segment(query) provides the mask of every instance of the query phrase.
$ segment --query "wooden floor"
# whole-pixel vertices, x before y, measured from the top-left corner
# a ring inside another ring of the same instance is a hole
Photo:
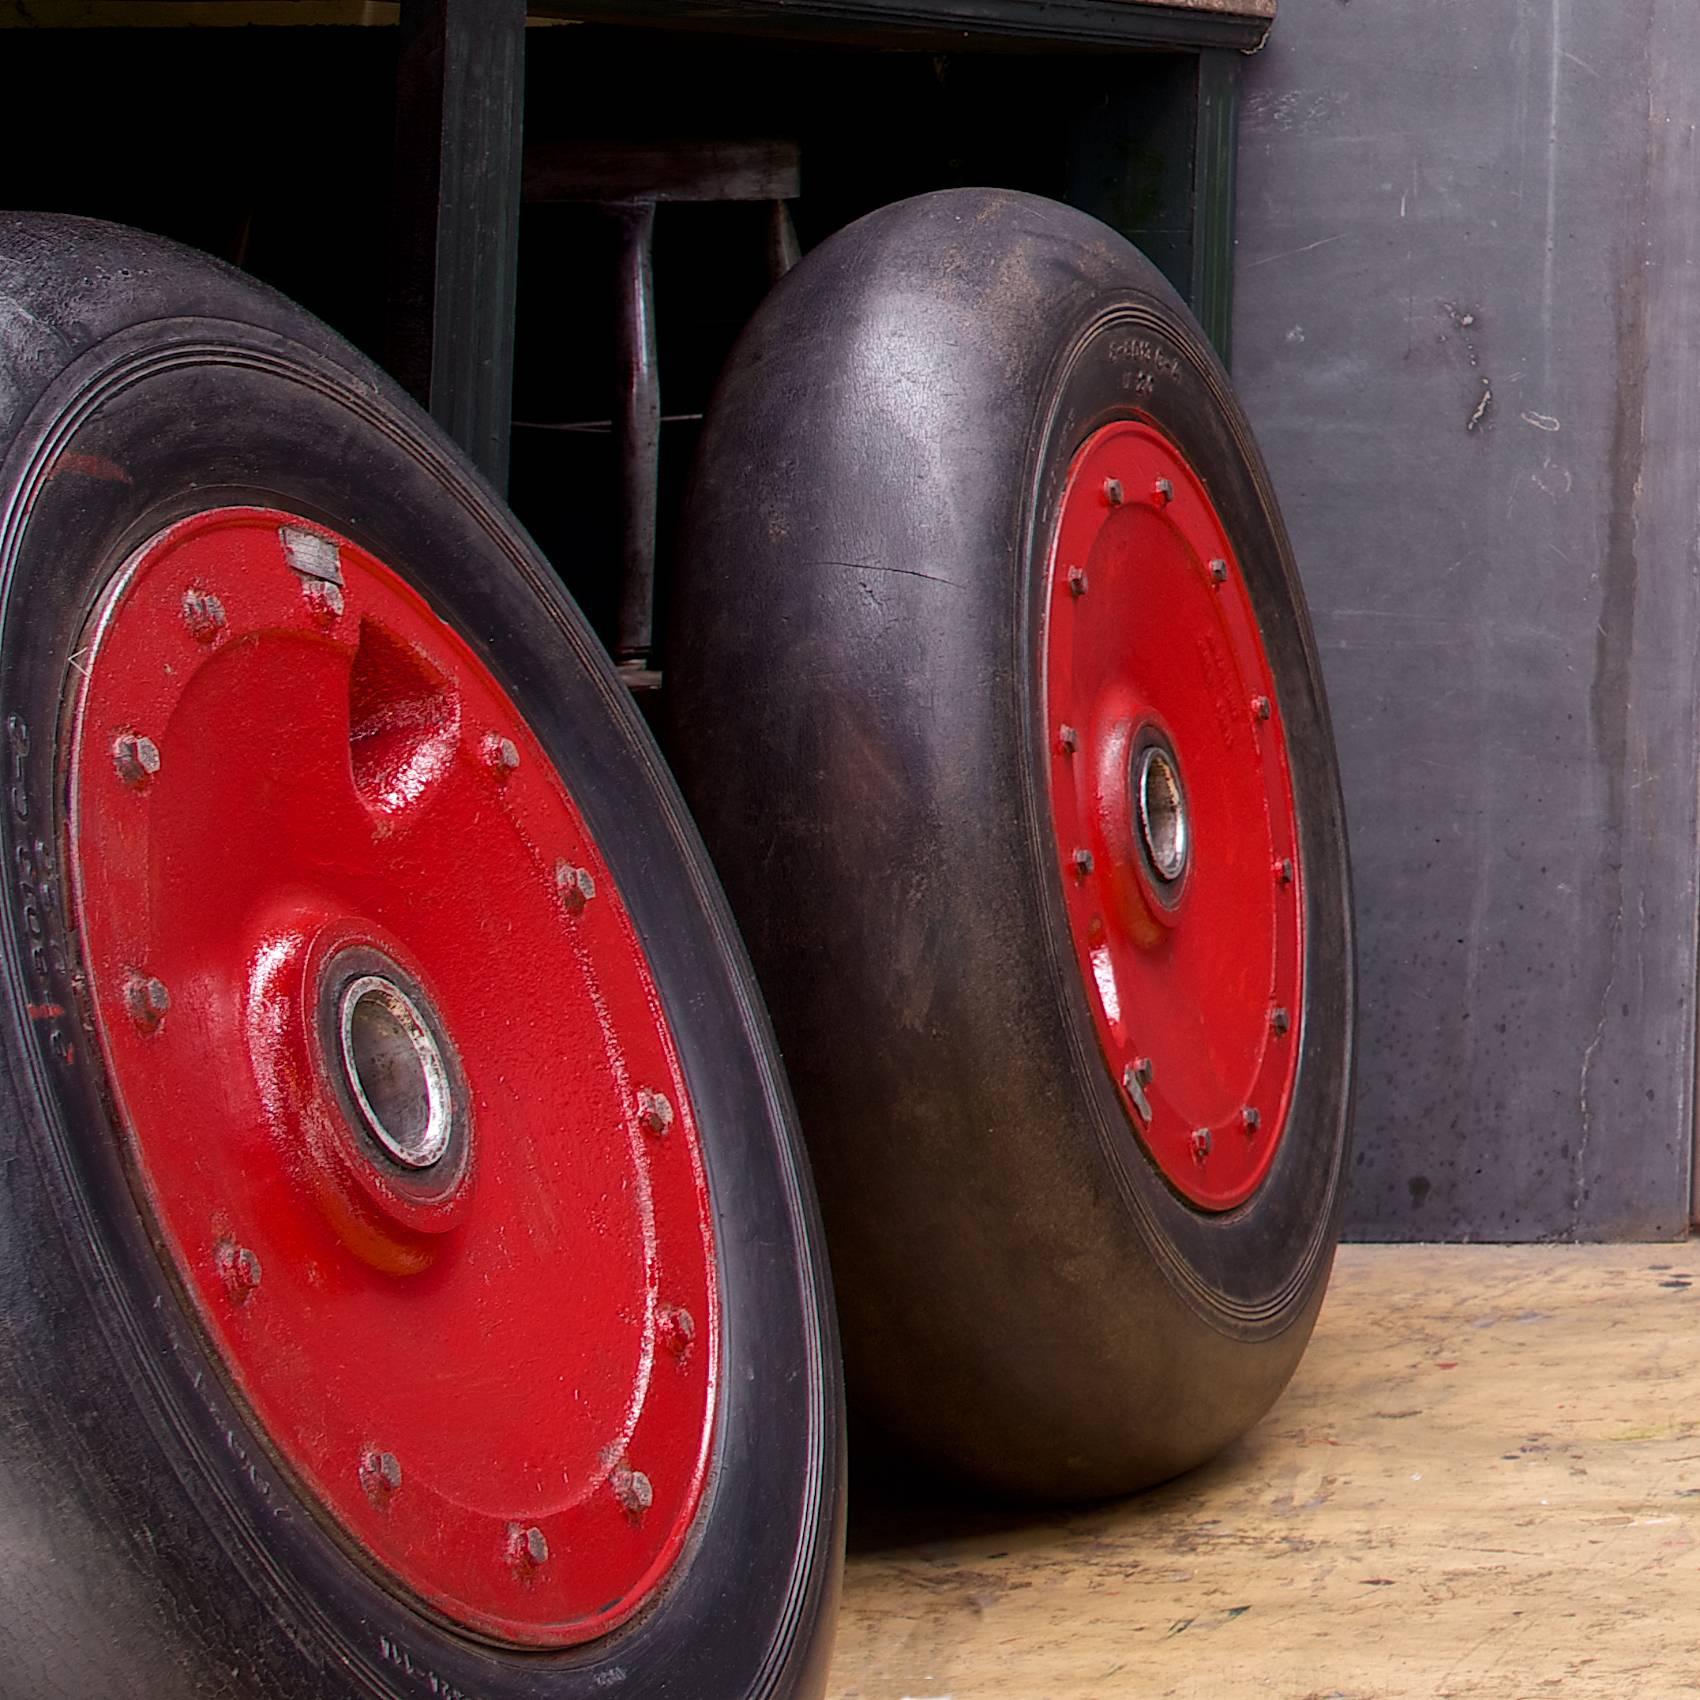
[[[1121,1505],[1047,1520],[858,1502],[831,1692],[839,1700],[1098,1700],[1184,1696],[1191,1700],[1401,1700],[1405,1697],[1645,1697],[1700,1694],[1700,1307],[1691,1284],[1700,1246],[1591,1248],[1347,1248],[1311,1349],[1285,1397],[1255,1431],[1205,1471]]]

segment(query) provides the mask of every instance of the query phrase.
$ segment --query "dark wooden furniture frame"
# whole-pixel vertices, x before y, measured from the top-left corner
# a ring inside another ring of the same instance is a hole
[[[499,488],[505,483],[512,388],[512,337],[523,166],[522,81],[526,0],[401,0],[403,46],[398,111],[402,267],[392,313],[392,365]],[[1231,328],[1235,142],[1240,56],[1260,46],[1271,23],[1275,0],[1239,0],[1238,4],[1149,4],[1141,0],[613,0],[556,1],[531,8],[547,15],[666,28],[814,36],[821,39],[945,49],[1004,47],[1026,52],[1086,48],[1171,55],[1169,93],[1158,116],[1171,198],[1159,231],[1129,228],[1167,268],[1226,358]]]

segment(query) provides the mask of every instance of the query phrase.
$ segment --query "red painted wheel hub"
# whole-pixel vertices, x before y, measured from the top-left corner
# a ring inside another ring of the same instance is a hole
[[[70,748],[68,858],[89,998],[135,1173],[163,1245],[234,1383],[277,1453],[358,1548],[422,1601],[465,1628],[520,1645],[561,1646],[604,1633],[641,1605],[678,1556],[703,1493],[715,1408],[719,1323],[709,1200],[693,1112],[646,956],[597,846],[541,746],[478,657],[398,575],[349,541],[285,513],[229,508],[183,521],[144,547],[116,578],[85,637]]]
[[[1050,739],[1049,789],[1069,926],[1101,1047],[1135,1131],[1169,1182],[1196,1206],[1219,1211],[1244,1202],[1268,1171],[1284,1129],[1296,1065],[1302,996],[1302,883],[1293,792],[1280,710],[1259,626],[1229,539],[1204,487],[1171,441],[1149,423],[1124,421],[1100,428],[1078,452],[1067,481],[1048,575],[1044,700]]]

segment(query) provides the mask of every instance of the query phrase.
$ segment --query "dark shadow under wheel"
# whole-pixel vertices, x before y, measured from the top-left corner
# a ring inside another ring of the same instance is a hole
[[[139,234],[71,219],[0,217],[0,707],[6,766],[0,1101],[0,1692],[108,1696],[816,1696],[824,1685],[841,1544],[841,1419],[830,1304],[813,1205],[765,1020],[717,886],[652,744],[589,631],[499,503],[390,383],[306,315],[219,265]]]
[[[712,407],[701,451],[675,609],[672,753],[772,1006],[827,1215],[852,1398],[912,1448],[1020,1495],[1083,1497],[1131,1489],[1201,1462],[1267,1410],[1296,1365],[1320,1305],[1337,1236],[1349,1118],[1354,986],[1348,872],[1336,766],[1314,643],[1272,488],[1225,376],[1177,296],[1128,244],[1086,216],[1031,197],[961,190],[876,212],[817,249],[770,297],[739,343]]]

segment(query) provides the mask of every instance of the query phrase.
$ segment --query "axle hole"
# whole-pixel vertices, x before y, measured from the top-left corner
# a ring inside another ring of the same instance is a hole
[[[1177,769],[1172,759],[1159,747],[1147,746],[1139,756],[1135,790],[1140,834],[1152,869],[1163,882],[1171,883],[1181,876],[1188,858],[1190,834],[1185,799]]]
[[[453,1124],[448,1076],[440,1049],[414,1004],[399,987],[381,976],[369,975],[353,980],[343,993],[341,1017],[342,1060],[349,1087],[369,1131],[389,1155],[408,1168],[421,1169],[439,1161],[448,1147]]]

